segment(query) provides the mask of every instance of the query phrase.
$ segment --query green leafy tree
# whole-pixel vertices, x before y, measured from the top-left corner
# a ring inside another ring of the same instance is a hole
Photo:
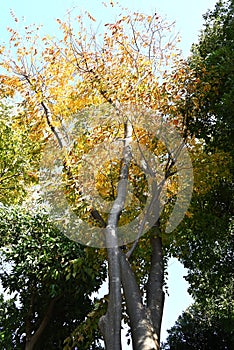
[[[198,110],[196,114],[193,108],[193,116],[187,119],[189,130],[202,140],[208,159],[219,149],[229,154],[229,160],[225,165],[221,163],[217,166],[229,168],[229,176],[220,177],[214,187],[208,193],[193,197],[192,224],[187,224],[184,232],[188,243],[180,246],[181,252],[181,259],[190,271],[188,278],[193,294],[200,300],[204,299],[204,306],[206,305],[205,298],[212,295],[215,301],[219,294],[228,302],[232,300],[231,292],[233,284],[232,275],[233,243],[233,216],[234,212],[233,193],[233,148],[233,126],[234,77],[233,64],[233,36],[234,32],[233,1],[218,1],[214,10],[209,12],[204,16],[205,24],[198,44],[194,45],[190,62],[197,75],[198,83],[197,88],[190,97],[190,103],[194,98],[197,103],[193,103],[194,108]]]
[[[232,319],[221,316],[223,315],[215,316],[211,316],[204,311],[203,307],[198,304],[195,304],[184,312],[178,319],[173,327],[169,331],[169,335],[165,344],[163,344],[162,349],[167,350],[231,350],[233,345],[234,337],[233,327],[234,323]]]
[[[64,341],[93,309],[93,303],[90,297],[93,292],[98,290],[105,277],[105,269],[103,261],[93,248],[88,249],[66,238],[53,224],[44,210],[35,209],[30,211],[22,207],[14,207],[0,206],[0,215],[1,257],[1,267],[0,280],[3,288],[10,296],[10,300],[2,301],[0,316],[0,339],[1,349],[63,349]],[[94,324],[89,330],[92,335],[91,342],[87,341],[81,349],[98,349],[99,344],[95,340],[97,331]]]
[[[234,212],[233,193],[233,139],[233,107],[234,95],[233,46],[234,25],[233,14],[233,1],[219,1],[213,11],[209,11],[204,17],[205,24],[198,43],[192,47],[192,55],[189,59],[189,64],[194,70],[196,76],[194,86],[188,84],[188,92],[186,108],[184,110],[188,128],[202,143],[208,159],[212,157],[218,149],[225,151],[229,159],[225,165],[221,163],[217,167],[229,169],[229,176],[218,177],[215,186],[206,193],[194,194],[190,209],[191,218],[186,218],[180,228],[180,232],[177,237],[177,247],[174,252],[189,270],[187,278],[190,285],[189,291],[197,302],[191,312],[182,315],[175,326],[169,332],[169,343],[172,349],[179,349],[202,348],[204,342],[204,349],[216,348],[213,343],[214,339],[221,349],[231,348],[230,338],[233,343],[233,334],[232,330],[234,315],[233,292],[234,288],[233,271],[233,216]],[[192,334],[192,328],[204,338],[196,342]],[[189,336],[193,341],[190,347]]]
[[[42,146],[41,137],[40,137],[32,142],[30,135],[31,126],[23,123],[19,121],[19,116],[16,117],[17,112],[14,112],[13,107],[8,107],[0,102],[0,202],[5,203],[15,203],[21,200],[26,193],[29,185],[37,181],[37,173],[40,156],[40,150]]]
[[[233,55],[234,45],[233,41],[234,31],[233,4],[232,0],[217,1],[215,9],[207,12],[204,16],[205,23],[197,44],[192,46],[192,54],[189,60],[190,64],[196,72],[196,81],[197,87],[196,91],[188,97],[188,105],[193,105],[194,109],[192,110],[193,116],[187,118],[189,128],[196,136],[203,138],[210,146],[221,148],[233,153],[233,131],[234,127],[233,120],[233,113],[234,107],[233,103],[234,87],[233,77],[234,73],[233,68]]]

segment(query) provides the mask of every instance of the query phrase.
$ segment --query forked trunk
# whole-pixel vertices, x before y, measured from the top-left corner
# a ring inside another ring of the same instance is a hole
[[[153,326],[150,313],[149,312],[143,303],[141,295],[140,290],[130,264],[123,253],[120,254],[121,264],[121,276],[124,294],[126,301],[127,309],[130,320],[130,325],[132,337],[133,349],[136,350],[159,350],[159,345],[158,336]]]

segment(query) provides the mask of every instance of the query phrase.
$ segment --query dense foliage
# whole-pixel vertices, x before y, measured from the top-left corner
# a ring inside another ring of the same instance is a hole
[[[29,185],[37,181],[36,171],[37,171],[40,157],[41,141],[33,142],[30,138],[30,125],[26,126],[26,124],[19,122],[19,117],[15,117],[15,112],[13,108],[0,103],[0,202],[5,203],[16,203],[21,200],[26,193]]]
[[[88,249],[66,238],[50,220],[45,210],[29,209],[18,207],[0,206],[1,265],[0,280],[3,288],[9,295],[10,300],[2,301],[1,305],[0,336],[1,349],[15,349],[24,348],[29,342],[33,343],[36,349],[63,349],[64,341],[85,318],[93,308],[93,303],[90,297],[93,292],[98,290],[105,276],[105,269],[99,255],[95,253],[94,249]],[[94,326],[91,342],[86,344],[82,349],[89,349],[95,338],[96,331]]]
[[[169,335],[167,341],[168,342],[161,347],[165,350],[228,350],[232,349],[234,339],[233,334],[233,319],[219,315],[215,316],[211,316],[205,312],[199,305],[195,304],[183,313],[178,319],[173,327],[169,331]]]
[[[214,10],[208,12],[204,17],[205,23],[197,44],[192,46],[192,55],[188,61],[195,71],[197,76],[197,89],[196,93],[188,97],[189,101],[196,101],[193,117],[188,119],[189,129],[193,131],[196,136],[204,139],[209,146],[222,148],[226,151],[233,152],[233,127],[233,106],[234,85],[233,78],[234,73],[233,68],[233,54],[234,44],[233,40],[234,32],[233,5],[233,0],[218,1]]]
[[[219,164],[220,168],[225,167],[229,169],[229,176],[219,177],[219,182],[207,193],[200,195],[194,195],[191,205],[192,218],[184,221],[180,228],[176,253],[184,264],[189,270],[187,278],[190,286],[189,290],[196,301],[195,306],[183,314],[178,320],[176,324],[170,331],[167,346],[171,349],[230,349],[234,342],[233,335],[234,306],[233,301],[234,282],[233,277],[233,261],[234,257],[233,244],[233,216],[234,212],[233,193],[233,164],[234,137],[233,133],[234,125],[233,121],[234,81],[233,61],[234,35],[233,1],[219,1],[213,11],[209,11],[204,17],[205,21],[204,28],[200,36],[198,44],[194,45],[189,62],[197,77],[197,86],[192,95],[188,96],[187,103],[187,124],[192,133],[204,143],[205,152],[209,158],[219,149],[225,151],[229,158],[228,164]]]

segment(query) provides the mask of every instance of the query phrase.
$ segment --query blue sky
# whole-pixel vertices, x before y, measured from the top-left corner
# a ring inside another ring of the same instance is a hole
[[[74,15],[79,13],[82,10],[88,10],[96,18],[98,23],[113,20],[119,11],[115,6],[111,12],[102,5],[102,0],[88,0],[84,1],[76,0],[14,0],[0,0],[0,20],[1,42],[6,38],[6,26],[11,26],[15,24],[10,14],[11,8],[19,19],[25,17],[25,24],[35,23],[44,25],[45,31],[51,34],[55,34],[58,27],[55,21],[56,18],[63,18],[68,9],[74,8]],[[181,46],[186,57],[189,52],[192,43],[196,41],[199,31],[202,26],[202,15],[206,12],[208,8],[212,8],[216,2],[215,0],[195,0],[197,1],[179,0],[118,0],[121,5],[126,6],[130,9],[139,10],[150,14],[156,11],[164,17],[171,21],[176,20],[176,28],[181,33],[182,39]]]
[[[74,8],[73,12],[74,16],[82,11],[87,10],[97,19],[97,23],[103,23],[113,21],[120,10],[114,7],[111,12],[102,5],[102,0],[85,0],[87,1],[74,0],[0,0],[0,43],[7,41],[7,32],[6,27],[15,27],[15,23],[11,16],[10,11],[12,9],[16,16],[20,19],[24,16],[24,23],[27,25],[32,23],[43,24],[45,34],[55,35],[58,28],[55,18],[59,18],[63,19],[68,9]],[[203,20],[202,15],[210,8],[214,7],[216,0],[133,0],[120,0],[119,3],[133,10],[139,10],[151,14],[156,12],[165,17],[170,21],[176,21],[176,29],[181,35],[181,47],[185,58],[188,55],[192,44],[197,41],[199,32],[202,27]],[[166,299],[162,332],[162,341],[166,336],[166,330],[172,326],[177,318],[186,307],[191,303],[191,299],[186,292],[188,286],[182,277],[187,273],[179,263],[171,259],[169,269],[169,289],[170,297]],[[127,349],[126,345],[123,349]]]

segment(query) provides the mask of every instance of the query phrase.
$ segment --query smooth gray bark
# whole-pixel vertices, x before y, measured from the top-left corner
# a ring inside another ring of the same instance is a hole
[[[119,255],[118,248],[117,247],[113,248],[108,248],[108,263],[109,285],[109,296],[107,313],[99,320],[99,327],[103,335],[105,343],[105,348],[108,350],[121,350],[121,328],[122,306],[121,285],[120,274],[119,259]]]
[[[154,228],[155,232],[152,233],[151,238],[152,253],[151,262],[151,266],[147,283],[147,305],[153,325],[155,331],[158,337],[159,342],[160,340],[160,335],[162,318],[163,314],[164,302],[164,298],[165,298],[163,289],[164,275],[164,264],[163,259],[162,240],[159,234],[157,224]]]
[[[99,324],[100,329],[104,337],[105,345],[107,350],[121,350],[121,329],[122,307],[121,284],[120,261],[120,251],[118,245],[118,223],[121,212],[124,207],[127,195],[128,175],[130,162],[132,157],[131,151],[132,131],[132,126],[128,121],[125,125],[125,133],[121,173],[117,191],[117,195],[109,215],[108,222],[105,233],[106,233],[106,241],[108,257],[109,288],[109,300],[107,313],[100,319]]]
[[[134,350],[159,350],[159,345],[158,338],[153,326],[152,321],[149,314],[147,308],[143,304],[141,296],[140,290],[130,264],[125,255],[121,252],[120,256],[121,262],[121,275],[124,293],[125,298],[126,300],[127,310],[130,320],[130,325],[132,337],[133,347]]]

